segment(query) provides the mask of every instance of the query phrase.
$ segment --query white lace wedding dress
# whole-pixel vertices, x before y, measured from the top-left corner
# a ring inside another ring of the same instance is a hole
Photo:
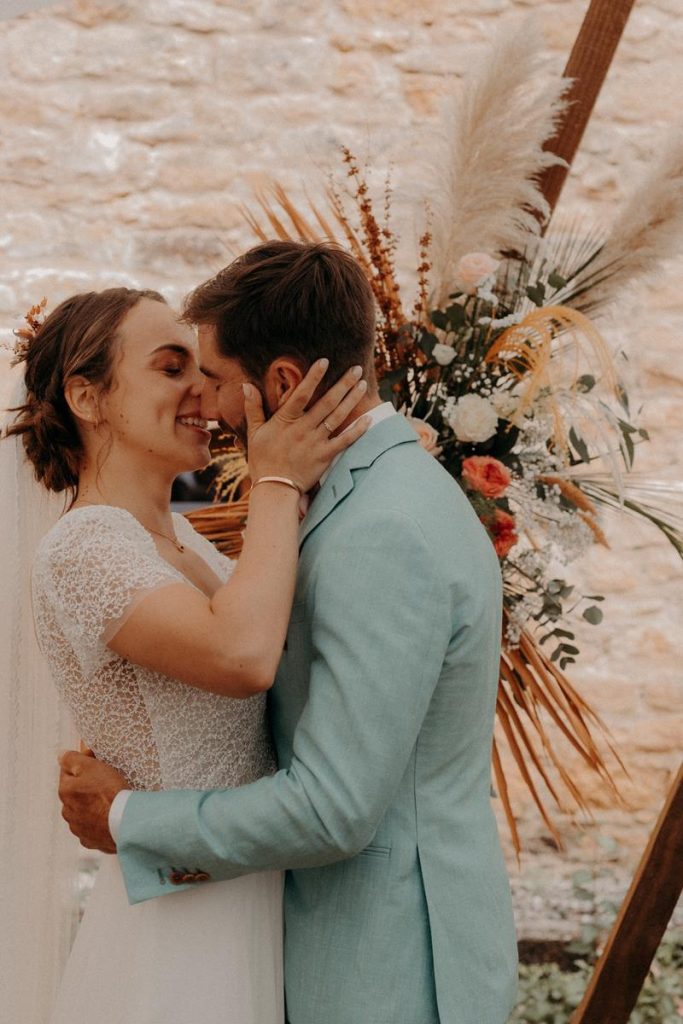
[[[95,505],[68,512],[41,542],[34,565],[33,592],[37,633],[58,689],[71,710],[82,737],[100,759],[122,771],[134,789],[223,788],[248,783],[275,769],[265,716],[265,694],[239,701],[193,688],[123,660],[105,646],[142,595],[169,583],[188,580],[160,556],[152,537],[127,510]],[[128,903],[116,857],[104,857],[77,934],[50,1024],[69,1024],[88,1020],[103,1024],[279,1024],[283,1019],[281,873],[262,873],[173,893],[132,907]],[[197,533],[181,515],[173,521],[179,540],[202,557],[221,580],[228,580],[234,564]]]

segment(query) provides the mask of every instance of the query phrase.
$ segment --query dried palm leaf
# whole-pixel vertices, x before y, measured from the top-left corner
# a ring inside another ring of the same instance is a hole
[[[597,543],[609,548],[606,537],[597,520],[597,509],[595,505],[574,482],[556,475],[546,475],[538,478],[540,483],[558,487],[563,497],[577,508],[579,515],[591,530]]]
[[[600,775],[616,802],[624,805],[601,748],[605,747],[620,767],[626,771],[604,723],[586,701],[580,696],[564,674],[547,658],[530,633],[523,631],[518,648],[504,647],[501,658],[501,669],[497,708],[497,716],[506,736],[511,754],[534,801],[560,849],[562,841],[529,770],[529,765],[533,765],[558,808],[565,812],[569,809],[562,800],[553,781],[556,776],[576,808],[590,816],[590,807],[567,767],[555,736],[551,736],[544,723],[545,718],[563,735],[588,768]],[[515,849],[519,855],[521,848],[514,815],[507,790],[503,805]],[[501,762],[497,768],[494,755],[494,772],[502,798],[501,778],[505,773]],[[515,703],[521,708],[532,730],[524,727],[523,719],[514,709]],[[594,737],[595,730],[602,736],[600,745]],[[536,746],[540,742],[542,754]]]
[[[596,373],[604,387],[616,397],[620,395],[620,387],[610,353],[598,330],[584,315],[566,306],[544,306],[528,313],[521,322],[506,329],[489,348],[485,357],[486,362],[496,364],[520,381],[521,393],[513,422],[519,424],[526,413],[533,405],[542,389],[547,393],[546,401],[553,418],[555,447],[559,455],[568,451],[568,439],[566,420],[558,403],[558,378],[568,381],[572,399],[576,398],[581,358],[587,359],[590,365],[597,362]],[[611,429],[614,425],[607,406],[600,406],[597,410]],[[591,430],[595,429],[596,406],[591,405]],[[567,359],[572,359],[572,365],[567,369]],[[617,431],[617,448],[620,435]]]
[[[248,499],[244,498],[225,504],[218,504],[186,513],[186,517],[197,531],[209,540],[224,554],[232,558],[237,558],[241,551],[243,543],[242,534],[246,526],[248,510]]]
[[[659,529],[683,559],[683,483],[676,481],[664,481],[633,473],[628,475],[620,491],[616,488],[610,476],[604,473],[590,473],[578,467],[572,471],[572,480],[581,486],[583,493],[588,495],[597,503],[620,512],[624,511],[640,519],[644,518]]]
[[[519,859],[521,848],[521,842],[514,814],[510,800],[509,791],[496,740],[494,737],[492,748],[492,758],[494,778],[497,789],[504,811],[510,832],[514,848]]]
[[[654,167],[636,187],[631,198],[625,205],[603,244],[596,247],[581,269],[571,275],[567,286],[555,299],[560,302],[571,302],[574,307],[590,313],[611,300],[637,277],[646,277],[656,271],[662,261],[680,255],[680,240],[683,229],[683,134],[680,130],[671,132],[671,138]]]

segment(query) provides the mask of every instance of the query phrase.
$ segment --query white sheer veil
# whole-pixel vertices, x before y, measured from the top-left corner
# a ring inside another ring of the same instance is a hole
[[[61,818],[57,794],[58,752],[77,743],[76,733],[58,696],[35,637],[31,604],[31,565],[37,544],[63,511],[64,499],[50,494],[35,480],[19,438],[0,439],[0,981],[3,1019],[20,1024],[47,1024],[60,976],[76,928],[78,908],[77,890],[79,847]],[[22,404],[26,395],[22,369],[16,366],[9,408]],[[0,407],[0,433],[12,416]]]

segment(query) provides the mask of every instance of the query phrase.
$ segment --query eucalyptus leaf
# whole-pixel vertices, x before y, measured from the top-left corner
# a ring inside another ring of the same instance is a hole
[[[569,441],[583,463],[590,463],[590,457],[586,443],[576,432],[573,426],[569,429]]]
[[[562,276],[557,270],[552,270],[548,277],[548,283],[553,289],[558,290],[564,288],[567,284],[567,279]]]
[[[624,409],[628,416],[630,412],[628,396],[626,390],[621,383],[618,382],[616,392],[617,390],[617,396],[620,403]]]
[[[629,432],[623,431],[622,433],[624,445],[623,452],[626,465],[628,469],[632,468],[634,460],[635,452],[634,444]]]
[[[592,374],[584,374],[577,379],[576,384],[579,391],[583,393],[588,393],[595,387],[596,379]]]
[[[428,358],[432,358],[433,351],[435,346],[438,342],[437,336],[432,333],[426,331],[421,334],[419,344],[421,349]]]
[[[442,330],[447,330],[449,325],[449,321],[445,312],[441,310],[434,310],[430,312],[430,320],[436,327]]]
[[[583,618],[591,624],[593,625],[597,625],[601,623],[603,619],[603,613],[601,609],[595,606],[590,606],[583,611]]]
[[[465,323],[466,316],[464,306],[459,303],[454,303],[446,309],[445,314],[453,329],[458,327]]]
[[[543,283],[539,281],[534,285],[527,286],[526,291],[527,296],[536,306],[541,307],[544,303],[546,291]]]

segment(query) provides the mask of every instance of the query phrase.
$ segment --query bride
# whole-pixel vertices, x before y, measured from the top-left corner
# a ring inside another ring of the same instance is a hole
[[[28,333],[22,347],[24,398],[1,446],[24,445],[23,484],[31,470],[44,490],[66,496],[68,509],[40,542],[33,566],[33,605],[38,639],[58,690],[84,740],[96,756],[125,774],[131,788],[213,788],[243,785],[275,769],[264,708],[284,642],[295,581],[300,500],[338,454],[366,430],[364,419],[338,438],[331,436],[364,395],[358,367],[350,371],[309,409],[327,366],[320,360],[266,423],[258,391],[245,380],[217,386],[243,388],[249,435],[249,468],[253,488],[243,553],[237,565],[226,558],[170,508],[171,483],[179,473],[203,467],[209,460],[208,389],[217,387],[199,371],[195,338],[157,293],[117,288],[70,297]],[[96,1019],[99,1024],[227,1024],[279,1024],[283,1019],[281,880],[279,873],[261,873],[129,907],[115,857],[104,858],[65,972],[50,1024]],[[176,866],[179,874],[197,872],[193,864]]]

